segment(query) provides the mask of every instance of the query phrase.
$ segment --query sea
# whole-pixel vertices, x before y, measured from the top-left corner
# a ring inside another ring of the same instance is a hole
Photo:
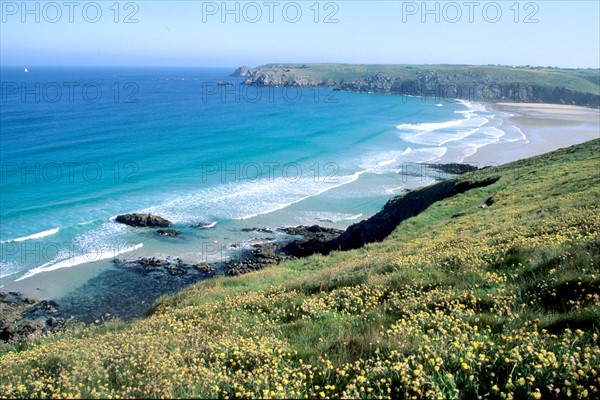
[[[342,229],[378,212],[391,197],[445,178],[441,173],[421,164],[459,162],[489,143],[527,140],[522,133],[507,122],[507,116],[470,101],[337,91],[327,88],[260,87],[242,85],[243,78],[231,78],[232,68],[59,68],[55,67],[1,68],[0,117],[0,288],[51,271],[47,280],[58,280],[75,265],[83,276],[87,267],[101,264],[110,269],[113,258],[178,257],[187,262],[227,260],[231,252],[262,240],[281,240],[277,227],[315,224]],[[114,222],[117,215],[134,212],[152,213],[168,219],[181,234],[176,237],[157,236],[155,229],[135,228]],[[250,231],[246,228],[269,228],[271,233]]]

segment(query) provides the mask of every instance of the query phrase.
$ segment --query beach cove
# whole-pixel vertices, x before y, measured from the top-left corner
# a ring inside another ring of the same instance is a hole
[[[427,99],[413,98],[408,105],[398,96],[340,93],[343,107],[367,107],[374,115],[372,121],[360,127],[367,133],[359,133],[355,145],[340,153],[335,134],[321,144],[330,147],[331,154],[307,159],[284,160],[304,166],[309,179],[238,180],[210,187],[208,191],[192,193],[185,189],[191,182],[184,179],[177,185],[181,195],[161,199],[160,204],[141,209],[175,220],[183,235],[176,237],[159,237],[151,230],[133,230],[110,220],[93,220],[89,223],[94,229],[86,232],[86,221],[76,224],[74,240],[80,242],[101,237],[105,243],[115,242],[117,251],[108,246],[85,258],[67,254],[60,257],[51,256],[32,266],[28,272],[2,278],[2,291],[16,291],[37,299],[50,299],[65,303],[81,303],[73,314],[93,313],[86,319],[93,320],[106,314],[117,315],[124,312],[127,304],[135,304],[133,316],[139,316],[160,295],[174,292],[205,276],[194,275],[192,281],[175,277],[164,282],[115,267],[112,260],[156,257],[160,259],[179,258],[189,264],[228,261],[255,245],[290,238],[276,229],[280,227],[315,224],[333,228],[343,229],[376,213],[390,197],[447,178],[436,171],[414,173],[418,163],[466,162],[481,167],[499,165],[598,137],[598,110],[570,106],[515,104],[484,104],[461,102],[434,103]],[[27,236],[21,241],[5,239],[3,251],[16,244],[31,246],[43,240],[51,241],[75,228],[61,228]],[[220,216],[202,215],[203,208],[194,208],[195,203],[203,206],[209,193],[217,193],[210,202],[224,210]],[[318,119],[332,109],[311,100],[303,106]],[[133,193],[133,197],[125,200],[126,207],[114,207],[121,212],[139,211],[134,204],[138,194]],[[279,159],[273,154],[246,162],[261,165]],[[293,142],[304,136],[293,129],[279,143]],[[421,113],[402,119],[396,114],[409,106]],[[279,104],[266,104],[268,110],[286,106],[286,101]],[[361,156],[357,163],[352,161],[355,146]],[[316,139],[325,134],[318,129],[313,131]],[[333,168],[337,168],[334,179],[327,179]],[[174,165],[168,176],[175,177],[177,173]],[[210,228],[198,229],[194,226],[203,223]],[[126,240],[114,240],[123,234]],[[197,220],[188,217],[197,214]],[[215,173],[217,180],[224,178]]]

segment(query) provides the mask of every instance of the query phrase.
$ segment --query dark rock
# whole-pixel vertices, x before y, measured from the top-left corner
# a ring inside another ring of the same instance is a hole
[[[191,265],[184,263],[181,259],[177,258],[172,259],[170,258],[163,259],[154,257],[148,258],[141,258],[134,260],[113,260],[114,264],[118,267],[123,269],[140,273],[144,275],[150,275],[158,279],[167,275],[172,276],[188,276],[197,275],[201,272],[212,272],[215,270],[204,269],[197,266],[199,265]]]
[[[171,275],[182,275],[186,273],[186,270],[183,268],[178,267],[171,265],[170,265],[166,267],[166,271]]]
[[[168,227],[172,225],[171,222],[161,217],[150,214],[132,213],[134,214],[128,214],[120,215],[116,217],[116,222],[122,223],[130,226],[137,227]]]
[[[142,258],[137,261],[138,264],[145,266],[160,266],[158,267],[165,265],[166,261],[165,260],[154,258],[156,257],[153,257],[149,258]]]
[[[274,244],[258,244],[253,246],[252,253],[253,257],[258,260],[261,260],[261,262],[275,260],[277,259],[276,251],[277,249]]]
[[[200,229],[208,229],[212,228],[216,226],[216,222],[201,222],[197,224],[192,226],[193,228]]]
[[[182,233],[180,231],[172,229],[160,229],[156,231],[157,235],[172,237],[178,236]]]
[[[23,320],[9,327],[4,329],[0,334],[0,338],[7,342],[19,342],[32,340],[39,336],[43,333],[45,324],[41,321]]]
[[[495,201],[494,201],[493,197],[494,197],[496,193],[493,194],[487,197],[483,200],[483,204],[487,206],[489,206],[493,205]]]
[[[49,301],[44,300],[39,302],[30,308],[25,314],[27,318],[32,319],[44,318],[46,316],[58,313],[58,304],[54,301],[51,300]]]
[[[246,232],[252,232],[269,233],[273,233],[273,230],[266,228],[259,228],[254,227],[250,228],[242,228],[241,231]]]
[[[322,227],[318,225],[313,225],[311,226],[301,226],[280,228],[279,230],[287,234],[292,235],[302,236],[306,238],[311,238],[317,236],[333,235],[335,236],[339,235],[345,231],[339,229],[333,228]]]
[[[54,327],[58,326],[58,320],[54,317],[50,317],[46,322],[46,324],[50,326],[50,327]]]
[[[280,230],[290,235],[299,236],[303,237],[285,245],[281,248],[281,252],[287,255],[297,257],[302,257],[323,251],[326,245],[334,240],[341,235],[344,231],[338,229],[322,227],[317,225],[314,225],[309,227],[305,226],[282,228]]]
[[[212,273],[214,272],[214,268],[208,263],[197,263],[199,264],[192,265],[192,267],[197,269],[206,273]]]
[[[279,244],[271,243],[261,243],[253,245],[251,249],[241,254],[240,259],[236,261],[231,261],[226,263],[227,270],[227,274],[231,276],[235,276],[259,270],[271,265],[275,265],[290,258],[288,256],[280,252]]]

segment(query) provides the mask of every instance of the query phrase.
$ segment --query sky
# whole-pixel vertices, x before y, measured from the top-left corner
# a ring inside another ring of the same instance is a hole
[[[287,1],[283,0],[233,1],[80,1],[68,0],[46,1],[1,1],[0,40],[0,66],[189,66],[228,67],[246,64],[252,66],[278,62],[317,62],[431,64],[492,64],[600,68],[600,2],[596,1],[410,1]]]

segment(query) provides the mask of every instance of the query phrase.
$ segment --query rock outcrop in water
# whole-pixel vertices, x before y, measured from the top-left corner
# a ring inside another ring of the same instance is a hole
[[[175,237],[180,235],[181,233],[180,231],[173,229],[160,229],[156,231],[156,234],[161,235],[159,236]]]
[[[173,224],[171,222],[161,217],[150,214],[133,213],[129,214],[118,215],[115,220],[117,222],[125,224],[134,227],[160,227],[162,228],[171,226]]]

